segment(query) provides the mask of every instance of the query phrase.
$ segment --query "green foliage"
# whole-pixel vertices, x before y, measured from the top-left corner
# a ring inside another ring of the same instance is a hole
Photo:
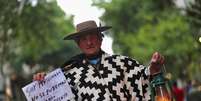
[[[22,55],[26,57],[33,58],[33,60],[37,60],[44,54],[50,53],[61,48],[62,45],[61,40],[59,44],[58,42],[62,39],[63,34],[73,30],[73,27],[70,21],[65,20],[64,15],[61,11],[56,4],[56,2],[38,2],[38,4],[34,7],[28,4],[24,6],[22,13],[18,18],[17,21],[16,32],[15,36],[17,40],[16,41],[16,45],[18,45],[22,48],[18,49],[19,51],[19,55]],[[67,28],[62,28],[62,26],[64,26]]]
[[[189,2],[189,3],[185,10],[187,17],[189,24],[190,22],[191,30],[193,35],[195,40],[196,40],[196,44],[193,45],[196,47],[196,51],[195,52],[194,54],[193,54],[191,54],[193,59],[196,60],[190,64],[188,70],[189,71],[193,71],[189,73],[191,78],[196,78],[196,79],[201,81],[200,75],[201,67],[201,42],[199,42],[199,38],[201,37],[201,1],[199,0],[194,0],[193,2]],[[199,54],[195,54],[195,53],[197,53]]]
[[[194,0],[194,2],[190,2],[185,10],[187,14],[189,20],[193,27],[194,25],[195,29],[200,30],[201,24],[201,1],[199,0]]]
[[[112,0],[111,2],[107,2],[95,1],[95,5],[105,9],[105,12],[102,18],[107,24],[113,26],[112,32],[114,39],[114,48],[115,52],[119,52],[125,55],[128,55],[135,58],[140,61],[147,64],[149,61],[153,52],[157,51],[161,53],[165,56],[166,60],[166,64],[167,70],[173,73],[174,70],[174,77],[178,77],[181,72],[189,67],[191,63],[199,65],[197,62],[200,55],[197,49],[198,45],[199,45],[193,37],[191,28],[190,24],[186,21],[186,17],[179,11],[171,0],[129,0]]]
[[[14,0],[8,2],[7,0],[1,0],[0,8],[1,6],[0,17],[1,19],[0,30],[4,37],[1,37],[3,45],[5,46],[4,51],[1,55],[2,57],[4,54],[5,61],[9,61],[12,65],[19,70],[21,70],[21,64],[25,62],[31,64],[39,63],[44,64],[50,64],[54,65],[58,62],[60,62],[56,64],[60,65],[68,58],[77,52],[78,52],[74,47],[75,45],[71,43],[67,43],[62,39],[66,33],[72,32],[74,30],[72,22],[72,17],[65,16],[64,14],[58,6],[55,0],[48,1],[46,0],[37,0],[37,4],[34,6],[30,0],[24,0],[20,1]],[[52,55],[56,53],[59,55]],[[69,44],[66,46],[64,45]]]

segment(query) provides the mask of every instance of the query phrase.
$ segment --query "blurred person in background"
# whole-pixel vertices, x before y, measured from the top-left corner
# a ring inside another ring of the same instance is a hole
[[[174,97],[176,100],[177,101],[184,101],[185,95],[185,90],[183,88],[179,88],[177,85],[177,84],[176,80],[173,84],[172,90],[173,92]]]

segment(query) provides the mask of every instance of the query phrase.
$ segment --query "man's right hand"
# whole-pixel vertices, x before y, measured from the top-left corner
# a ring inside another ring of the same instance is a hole
[[[34,74],[33,77],[33,81],[40,81],[44,80],[44,78],[46,74],[45,72],[39,72],[41,73]]]

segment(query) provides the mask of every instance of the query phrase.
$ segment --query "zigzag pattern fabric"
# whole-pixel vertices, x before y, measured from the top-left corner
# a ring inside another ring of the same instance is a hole
[[[80,101],[148,101],[151,99],[150,96],[149,83],[148,76],[145,72],[147,69],[142,65],[141,65],[135,60],[125,56],[117,55],[110,55],[103,52],[101,58],[101,59],[98,65],[93,65],[88,62],[86,58],[80,58],[79,56],[79,61],[75,59],[63,67],[63,71],[70,85],[75,96],[75,98],[71,100]]]

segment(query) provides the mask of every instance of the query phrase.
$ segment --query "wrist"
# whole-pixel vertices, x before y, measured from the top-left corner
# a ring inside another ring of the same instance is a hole
[[[151,66],[150,64],[149,69],[150,75],[153,75],[161,73],[161,68],[160,70],[161,65],[155,63],[151,63]]]

